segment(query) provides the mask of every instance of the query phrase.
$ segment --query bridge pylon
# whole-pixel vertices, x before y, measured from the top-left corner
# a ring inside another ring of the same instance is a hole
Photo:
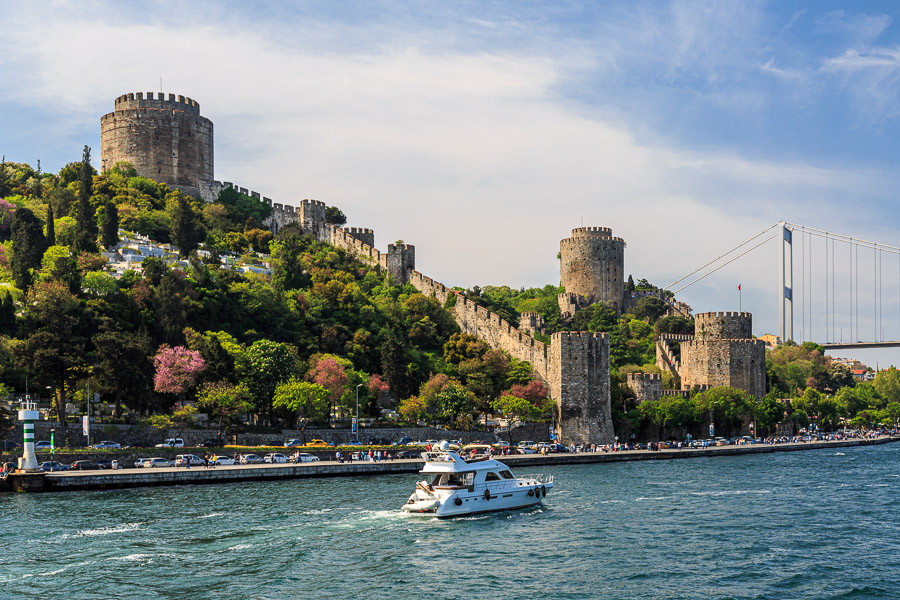
[[[779,283],[779,295],[781,299],[779,308],[780,326],[780,336],[783,343],[793,339],[793,302],[792,298],[793,286],[792,229],[786,222],[782,221],[777,224],[781,228]]]

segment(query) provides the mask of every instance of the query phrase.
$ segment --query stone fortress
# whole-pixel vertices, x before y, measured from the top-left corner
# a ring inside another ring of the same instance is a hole
[[[199,195],[200,181],[213,180],[213,123],[200,115],[199,103],[189,98],[169,94],[167,99],[161,91],[155,99],[153,92],[144,93],[126,94],[116,98],[114,111],[101,117],[101,169],[106,172],[121,161],[130,162],[141,176],[166,183],[173,187],[195,196]]]
[[[288,224],[295,224],[319,241],[331,243],[386,271],[397,283],[407,283],[449,307],[462,331],[533,365],[535,373],[547,383],[557,407],[556,434],[567,443],[611,443],[615,440],[610,405],[610,345],[607,333],[553,332],[549,346],[529,334],[543,331],[543,318],[538,313],[522,313],[520,329],[415,269],[415,246],[407,244],[389,244],[386,254],[376,249],[373,229],[335,226],[327,222],[325,203],[304,198],[297,207],[275,202],[257,192],[213,178],[213,124],[199,114],[199,104],[189,98],[138,93],[120,96],[115,102],[115,111],[101,117],[101,165],[104,172],[120,161],[131,162],[139,175],[165,183],[209,202],[216,199],[220,191],[229,186],[272,207],[272,215],[262,223],[275,233]],[[765,391],[764,345],[750,339],[750,315],[742,312],[736,323],[731,313],[698,315],[696,339],[682,341],[680,362],[672,360],[675,356],[664,335],[657,342],[657,363],[680,375],[683,387],[732,384],[760,397]],[[611,229],[602,227],[579,227],[560,243],[561,281],[566,291],[558,297],[563,318],[570,318],[581,309],[599,301],[621,313],[632,303],[624,294],[624,239],[613,237]],[[663,395],[659,375],[634,374],[628,381],[645,398]],[[671,303],[673,314],[690,314],[682,303]]]

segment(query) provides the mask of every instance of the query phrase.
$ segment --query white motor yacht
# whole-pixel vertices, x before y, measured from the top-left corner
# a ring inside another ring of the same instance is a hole
[[[416,484],[416,489],[402,509],[409,513],[440,517],[448,517],[505,510],[525,508],[540,504],[553,487],[552,476],[546,477],[539,475],[516,478],[505,464],[490,458],[480,457],[467,461],[444,444],[439,449],[421,454],[426,462],[421,472],[426,478]]]

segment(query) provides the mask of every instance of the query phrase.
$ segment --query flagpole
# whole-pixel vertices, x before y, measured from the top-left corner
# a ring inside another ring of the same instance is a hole
[[[742,312],[742,292],[741,285],[740,283],[738,287],[739,295],[739,312]]]

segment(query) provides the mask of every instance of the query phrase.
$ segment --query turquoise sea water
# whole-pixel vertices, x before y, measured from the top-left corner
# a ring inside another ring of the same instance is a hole
[[[405,516],[398,510],[414,487],[415,476],[308,480],[37,495],[0,495],[0,598],[435,598],[900,598],[900,528],[897,524],[900,486],[900,443],[881,446],[688,460],[547,467],[558,485],[543,508],[442,521]]]

